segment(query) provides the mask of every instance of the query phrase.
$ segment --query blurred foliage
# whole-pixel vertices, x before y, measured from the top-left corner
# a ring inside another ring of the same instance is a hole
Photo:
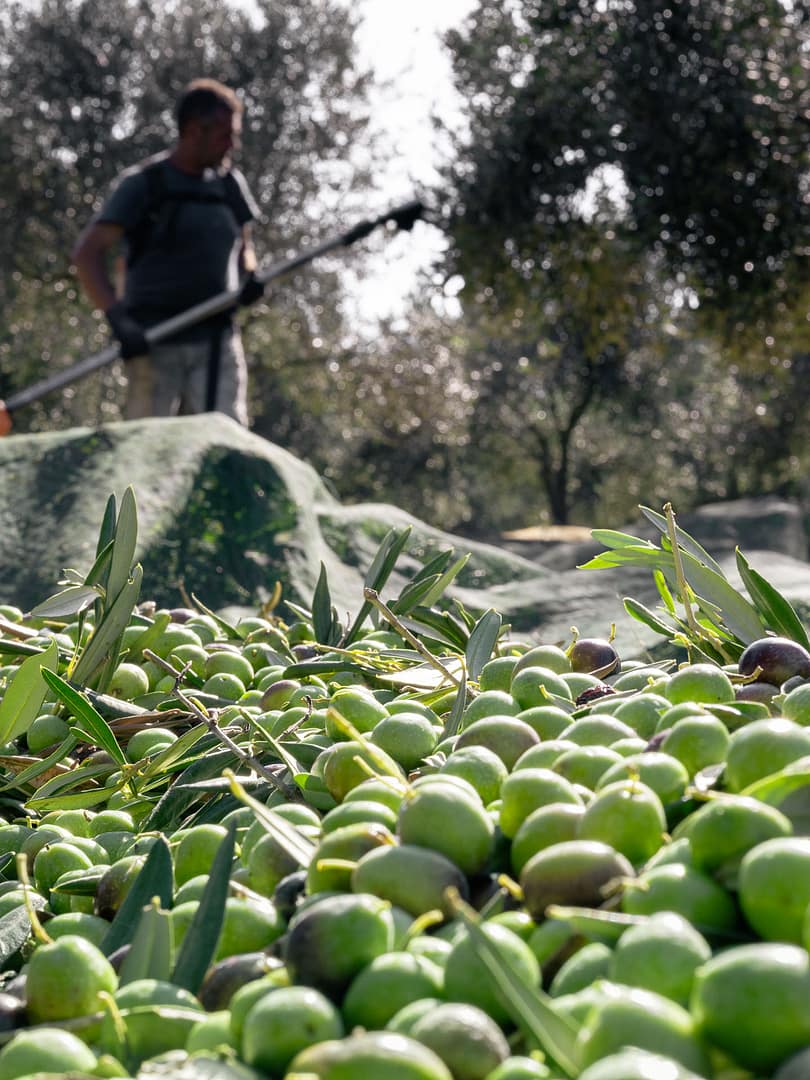
[[[316,466],[345,501],[390,501],[444,528],[495,538],[501,530],[546,521],[615,525],[665,494],[683,510],[704,501],[767,493],[806,497],[810,454],[804,434],[810,354],[810,90],[810,22],[805,5],[774,0],[652,0],[596,4],[582,0],[480,0],[465,23],[445,36],[463,114],[460,129],[443,135],[452,152],[432,197],[448,250],[417,284],[406,320],[382,322],[374,335],[358,335],[345,319],[340,271],[345,256],[320,261],[274,283],[265,301],[241,315],[249,361],[252,428]],[[256,245],[263,262],[290,256],[368,216],[379,154],[368,125],[369,74],[358,69],[354,42],[357,16],[339,0],[258,0],[259,18],[212,0],[41,0],[39,7],[10,0],[0,10],[0,336],[0,397],[105,346],[105,328],[79,293],[67,263],[71,244],[121,169],[167,146],[173,138],[172,104],[188,79],[205,72],[241,89],[246,107],[241,165],[262,207]],[[114,365],[15,416],[17,431],[119,419],[125,375]],[[348,257],[361,268],[370,245],[357,245]]]
[[[632,3],[594,4],[579,0],[540,4],[525,0],[481,0],[463,27],[448,34],[456,83],[465,100],[468,133],[447,171],[446,210],[459,264],[475,274],[522,270],[521,258],[541,261],[545,246],[564,240],[569,223],[582,214],[582,196],[608,184],[616,191],[613,230],[631,236],[641,250],[654,252],[677,282],[698,292],[703,305],[750,316],[751,303],[785,314],[804,302],[809,281],[810,195],[806,182],[810,153],[810,16],[806,6],[774,0],[636,0]]]
[[[798,436],[810,344],[810,187],[810,18],[805,7],[772,0],[644,0],[613,4],[481,0],[461,27],[445,35],[466,121],[437,191],[450,248],[441,268],[446,281],[462,280],[459,299],[476,343],[466,356],[470,377],[479,388],[474,418],[481,464],[496,456],[511,487],[518,484],[534,510],[527,519],[602,521],[637,500],[684,487],[682,504],[775,490],[798,495],[808,456]],[[497,495],[501,524],[520,511],[520,502]],[[483,483],[476,521],[494,505]]]

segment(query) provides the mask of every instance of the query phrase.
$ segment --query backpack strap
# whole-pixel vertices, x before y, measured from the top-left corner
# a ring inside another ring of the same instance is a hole
[[[127,231],[127,265],[130,269],[142,255],[157,224],[166,191],[166,185],[162,160],[145,165],[141,173],[146,184],[146,202],[144,211],[139,222],[131,229]]]
[[[216,204],[227,204],[238,222],[239,218],[238,208],[243,202],[242,194],[237,181],[230,171],[223,176],[223,193],[209,192],[170,191],[166,183],[165,162],[161,159],[145,166],[142,171],[147,190],[145,210],[138,224],[127,232],[127,265],[130,269],[142,255],[161,226],[166,242],[172,238],[176,215],[181,204],[185,202]]]

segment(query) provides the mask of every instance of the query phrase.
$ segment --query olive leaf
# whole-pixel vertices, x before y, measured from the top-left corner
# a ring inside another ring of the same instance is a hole
[[[380,545],[365,576],[364,587],[369,588],[379,593],[388,581],[396,563],[410,536],[412,527],[408,526],[399,531],[392,529],[387,533]],[[364,600],[351,626],[348,630],[341,644],[345,647],[351,644],[358,636],[365,620],[373,612],[373,607],[368,600]]]
[[[186,732],[150,760],[140,771],[141,778],[145,781],[157,777],[162,777],[168,772],[186,767],[182,760],[193,751],[209,732],[206,724],[200,723]],[[148,790],[148,785],[139,786],[139,790]]]
[[[110,868],[106,865],[95,865],[77,872],[78,876],[71,879],[68,874],[68,880],[63,880],[64,875],[50,889],[50,895],[88,896],[95,897],[99,880]]]
[[[207,883],[178,953],[170,980],[174,984],[196,994],[199,990],[206,972],[214,957],[224,921],[234,853],[236,824],[232,821],[228,827],[226,835],[218,847],[210,869]]]
[[[397,599],[391,603],[390,608],[398,616],[406,615],[419,605],[430,604],[429,597],[437,584],[441,579],[441,574],[434,574],[427,577],[421,577],[408,583],[404,586]]]
[[[248,794],[236,778],[231,770],[227,769],[223,773],[230,781],[232,794],[242,803],[250,807],[258,820],[267,832],[271,834],[282,849],[296,862],[303,867],[309,866],[317,847],[309,840],[290,822],[277,815],[269,808]]]
[[[103,615],[94,628],[71,674],[75,682],[84,685],[90,685],[102,692],[106,689],[119,656],[123,632],[129,623],[139,596],[143,572],[139,563],[131,571],[131,575],[113,600],[110,606],[105,606]]]
[[[452,582],[466,565],[470,557],[470,552],[458,558],[444,573],[443,572],[433,584],[427,595],[422,601],[423,605],[429,607],[437,603],[443,594]]]
[[[320,677],[333,675],[337,673],[351,673],[366,677],[373,674],[376,670],[373,657],[352,660],[345,657],[337,656],[332,660],[312,660],[295,663],[285,667],[283,677],[291,679],[306,678],[315,675]]]
[[[420,606],[402,620],[404,626],[417,634],[428,630],[430,635],[442,644],[449,646],[457,652],[464,653],[469,639],[469,635],[466,629],[460,622],[447,612],[441,612]]]
[[[109,790],[101,787],[97,787],[89,790],[81,791],[71,794],[60,794],[45,798],[35,797],[29,800],[26,804],[27,809],[40,813],[45,813],[55,810],[59,811],[71,809],[90,809],[108,801],[110,794]]]
[[[142,658],[144,649],[151,648],[159,639],[168,626],[171,620],[171,613],[167,611],[158,611],[153,620],[147,620],[142,632],[129,643],[126,654],[128,660],[136,662]]]
[[[125,765],[127,760],[110,727],[85,696],[54,672],[43,670],[43,676],[48,684],[65,704],[75,719],[75,723],[72,729],[94,745],[104,750],[120,765]]]
[[[31,922],[24,904],[14,908],[0,918],[0,966],[4,967],[9,959],[16,953],[29,937],[31,933]],[[46,904],[45,898],[31,892],[30,899],[35,909],[42,909]]]
[[[0,743],[9,742],[25,732],[41,711],[48,689],[48,684],[45,679],[45,672],[55,672],[58,664],[58,650],[56,642],[52,641],[50,645],[42,652],[25,660],[14,674],[0,702]]]
[[[19,772],[9,781],[4,784],[0,784],[0,792],[14,788],[28,785],[41,786],[33,783],[48,772],[55,766],[61,764],[76,746],[78,741],[73,734],[69,734],[46,758],[34,758],[30,764]]]
[[[215,749],[220,744],[213,738],[200,741],[197,748],[200,756],[177,775],[174,782],[160,798],[142,825],[142,830],[148,832],[174,828],[177,821],[200,796],[193,786],[197,781],[218,777],[226,766],[235,764],[235,756],[232,751],[224,749]]]
[[[463,717],[467,702],[467,680],[466,673],[462,671],[461,676],[461,682],[453,705],[443,729],[442,736],[442,740],[457,735],[461,728]]]
[[[39,787],[37,794],[37,801],[45,800],[59,794],[63,794],[94,781],[98,778],[108,776],[110,771],[109,765],[104,764],[84,765],[77,768],[72,768],[49,779]]]
[[[465,651],[468,675],[471,680],[477,681],[484,666],[491,657],[502,628],[502,616],[493,609],[489,609],[480,618],[474,626],[470,634]]]
[[[669,638],[676,632],[676,627],[671,626],[659,619],[657,615],[639,601],[626,596],[623,600],[623,605],[627,613],[635,619],[662,636]]]
[[[797,642],[810,651],[810,639],[795,610],[786,598],[779,593],[762,575],[751,566],[738,547],[736,553],[736,563],[744,585],[758,610],[773,631]]]
[[[142,909],[156,897],[161,907],[167,908],[171,906],[173,894],[173,868],[171,855],[167,841],[163,836],[157,836],[151,847],[145,861],[116,914],[100,946],[103,953],[108,956],[122,946],[131,942],[141,916]]]
[[[331,600],[327,571],[325,565],[321,562],[319,575],[314,594],[312,608],[312,620],[315,639],[319,644],[328,645],[337,645],[343,637],[343,629]]]
[[[219,627],[230,640],[239,640],[243,638],[248,631],[242,632],[233,624],[229,622],[213,611],[200,601],[193,592],[190,597],[201,613],[213,619]]]
[[[549,905],[545,913],[546,918],[567,923],[573,932],[591,941],[599,941],[613,946],[626,930],[634,926],[643,925],[650,921],[647,915],[633,915],[615,911],[558,905]]]
[[[101,594],[98,586],[78,585],[69,586],[53,595],[32,609],[30,615],[45,619],[58,619],[79,614],[84,611],[96,602]]]
[[[24,642],[2,639],[0,642],[0,655],[15,657],[28,657],[41,656],[44,651],[42,647]],[[60,659],[66,658],[65,650],[59,650]]]
[[[573,1078],[579,1075],[581,1068],[576,1026],[556,1007],[552,999],[537,987],[528,985],[486,934],[476,913],[456,896],[451,902],[469,934],[472,947],[495,983],[513,1020],[551,1056],[566,1075]]]
[[[172,950],[172,926],[170,914],[153,900],[142,912],[132,939],[131,946],[120,968],[118,984],[120,987],[138,979],[147,978],[169,981],[170,961]]]
[[[638,602],[624,600],[628,613],[654,630],[691,649],[699,649],[706,658],[722,663],[738,657],[745,645],[765,635],[766,626],[762,611],[742,595],[727,579],[718,563],[688,534],[674,523],[674,517],[668,505],[666,517],[645,507],[640,510],[663,534],[660,548],[644,540],[608,530],[593,530],[593,536],[609,548],[582,565],[580,569],[606,569],[624,566],[646,568],[652,572],[666,610],[676,621],[675,629],[669,626]],[[675,596],[684,607],[685,619],[675,617]]]
[[[722,614],[724,624],[742,643],[747,644],[763,636],[766,629],[756,609],[728,581],[722,574],[703,564],[687,552],[681,552],[685,578],[698,596],[715,605]]]
[[[116,520],[112,553],[106,577],[105,589],[107,598],[105,608],[113,604],[129,580],[135,560],[138,530],[137,513],[134,491],[132,486],[128,486],[124,493]]]
[[[677,544],[685,551],[692,555],[695,559],[709,567],[722,576],[722,568],[694,538],[679,526],[675,524],[674,528]],[[645,506],[640,505],[639,510],[665,537],[669,534],[669,524],[666,516]]]

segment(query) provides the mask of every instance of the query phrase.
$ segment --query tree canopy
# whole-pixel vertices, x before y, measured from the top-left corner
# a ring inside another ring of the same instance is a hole
[[[753,307],[794,314],[806,303],[810,278],[810,16],[805,5],[779,0],[576,0],[481,0],[462,29],[447,34],[457,85],[466,103],[467,136],[446,173],[446,218],[459,268],[469,277],[544,267],[544,253],[592,203],[596,191],[612,193],[611,229],[632,238],[640,251],[652,255],[679,286],[694,290],[702,306],[735,318],[743,310],[750,321]]]

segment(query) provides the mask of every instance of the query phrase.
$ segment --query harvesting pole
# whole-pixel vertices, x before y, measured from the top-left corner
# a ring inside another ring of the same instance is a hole
[[[364,238],[379,226],[391,223],[401,230],[410,231],[416,221],[425,217],[426,208],[420,200],[412,200],[406,203],[390,209],[373,219],[362,221],[343,233],[285,259],[258,270],[255,276],[262,284],[266,284],[338,248],[347,247]],[[15,411],[40,399],[51,392],[80,379],[116,360],[119,356],[119,346],[116,342],[98,353],[88,357],[8,397],[4,403],[0,402],[0,437],[9,432],[3,430]],[[237,307],[239,289],[220,293],[146,330],[146,340],[152,346],[206,319]]]

